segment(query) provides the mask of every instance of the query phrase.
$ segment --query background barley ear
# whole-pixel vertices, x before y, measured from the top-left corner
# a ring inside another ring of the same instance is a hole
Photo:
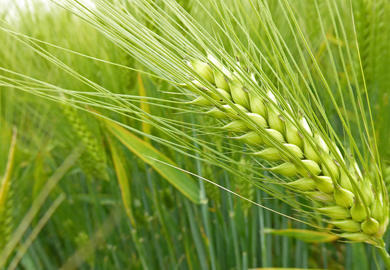
[[[374,80],[378,79],[378,75],[381,74],[378,70],[378,65],[382,65],[380,59],[383,55],[383,53],[386,49],[386,45],[380,37],[381,33],[385,30],[385,18],[386,4],[384,0],[372,1],[374,0],[360,0],[353,4],[356,6],[355,12],[356,18],[355,16],[357,29],[362,66],[364,72],[365,82],[369,85],[375,84]]]
[[[3,249],[8,241],[9,241],[11,233],[12,233],[14,223],[13,222],[13,215],[14,205],[12,185],[11,185],[9,190],[6,195],[2,193],[2,196],[1,200],[5,200],[5,203],[0,206],[0,249]]]
[[[2,250],[8,242],[12,231],[13,226],[13,212],[14,208],[13,193],[14,193],[13,188],[12,174],[14,166],[15,152],[17,137],[17,132],[14,127],[11,141],[9,145],[9,150],[8,154],[7,163],[5,170],[0,182],[0,250]]]
[[[64,114],[70,125],[75,135],[72,141],[81,141],[84,147],[84,151],[80,159],[81,165],[86,174],[92,178],[99,179],[108,180],[108,175],[106,169],[106,154],[102,146],[102,140],[100,139],[100,135],[98,131],[99,127],[95,126],[93,133],[82,116],[84,115],[80,113],[72,105],[62,104]],[[89,121],[94,121],[96,120],[90,117]]]
[[[254,201],[255,191],[255,187],[252,181],[254,181],[253,178],[250,173],[246,173],[251,171],[248,167],[253,166],[251,161],[243,158],[239,161],[237,170],[241,172],[244,175],[246,175],[246,177],[236,177],[235,180],[235,188],[238,194],[239,194],[250,201],[244,200],[240,200],[240,204],[245,215],[247,215],[249,210],[253,205],[252,201]]]

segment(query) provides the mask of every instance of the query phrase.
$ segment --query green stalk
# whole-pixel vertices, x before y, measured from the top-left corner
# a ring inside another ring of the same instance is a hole
[[[386,269],[390,269],[390,256],[385,247],[385,246],[381,247],[378,247],[378,249],[379,253],[382,258],[383,262],[385,263]]]
[[[160,202],[159,198],[158,200],[158,195],[156,191],[157,189],[153,181],[149,165],[145,164],[145,169],[147,182],[150,188],[152,195],[152,202],[153,202],[156,213],[161,225],[162,229],[162,234],[165,236],[169,254],[169,258],[173,265],[177,265],[177,260],[173,243],[172,242],[172,238],[169,232],[168,227],[166,223]]]
[[[202,244],[202,239],[199,231],[199,227],[194,217],[195,217],[194,212],[192,207],[193,207],[189,202],[188,200],[184,200],[184,203],[189,222],[190,228],[192,234],[195,247],[196,250],[198,255],[200,265],[200,269],[209,269],[206,263],[207,260],[205,251]]]
[[[239,244],[239,240],[238,238],[236,224],[234,214],[234,208],[232,196],[229,192],[227,195],[228,201],[228,213],[229,215],[231,232],[233,240],[234,253],[236,258],[236,268],[238,269],[242,269],[241,264],[240,249]],[[225,184],[228,189],[231,190],[231,188],[229,183],[229,179],[227,174],[225,174],[225,178],[226,180]]]
[[[135,248],[138,253],[142,266],[145,269],[149,269],[147,262],[147,260],[145,260],[146,257],[142,248],[142,247],[141,243],[137,234],[137,230],[133,228],[131,228],[131,224],[129,224],[129,226],[132,238]]]
[[[260,241],[261,259],[261,266],[266,267],[268,266],[267,254],[266,247],[267,240],[264,231],[264,212],[263,208],[259,207],[258,209],[259,213],[259,221]],[[261,202],[261,191],[258,191],[257,194],[257,201],[260,202]]]
[[[290,239],[289,237],[283,237],[282,240],[282,249],[281,247],[282,253],[281,251],[282,257],[282,266],[283,268],[287,268],[289,265],[290,258],[289,251],[291,247],[289,247],[289,243]],[[281,228],[288,228],[288,226],[287,219],[283,218]],[[283,212],[287,214],[286,205],[283,205]]]
[[[200,190],[201,212],[205,232],[207,239],[206,243],[207,245],[210,258],[211,269],[214,270],[216,269],[216,262],[214,249],[213,244],[213,238],[212,236],[210,220],[208,211],[208,202],[206,194],[205,187],[203,181],[200,180],[199,183]],[[196,162],[196,166],[197,174],[202,176],[202,172],[201,168],[202,168],[200,160],[197,158],[195,162]],[[196,132],[194,128],[193,129],[193,136],[196,137]],[[198,157],[198,153],[194,154]],[[195,142],[195,146],[197,147],[197,145]]]
[[[257,264],[257,259],[256,261],[257,253],[257,232],[258,234],[257,227],[257,218],[256,213],[254,208],[252,206],[252,208],[248,210],[250,211],[249,216],[252,212],[253,217],[252,218],[248,217],[246,218],[250,219],[251,223],[251,234],[250,232],[251,251],[252,267],[255,267]]]

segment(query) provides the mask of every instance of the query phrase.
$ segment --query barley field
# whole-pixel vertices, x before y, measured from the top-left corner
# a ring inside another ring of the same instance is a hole
[[[386,0],[34,0],[2,0],[0,6],[0,269],[274,269],[390,269],[389,199],[390,179],[390,2]]]

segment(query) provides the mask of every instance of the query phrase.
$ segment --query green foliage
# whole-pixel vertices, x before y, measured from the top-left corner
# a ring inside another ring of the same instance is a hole
[[[140,139],[119,125],[113,122],[106,122],[108,130],[118,139],[131,151],[145,162],[155,169],[158,173],[168,181],[176,188],[195,203],[200,203],[200,199],[199,196],[200,192],[196,184],[185,172],[181,172],[171,160],[148,143]]]

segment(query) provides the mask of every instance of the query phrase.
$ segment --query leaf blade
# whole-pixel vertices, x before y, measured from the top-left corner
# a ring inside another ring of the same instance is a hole
[[[199,187],[193,179],[185,173],[173,167],[176,166],[171,160],[148,143],[134,135],[134,134],[117,124],[111,121],[105,121],[110,132],[132,152],[152,167],[164,178],[184,195],[195,203],[200,204],[200,194]],[[170,166],[163,163],[168,163],[174,166]]]
[[[112,159],[117,179],[120,188],[122,200],[126,213],[132,225],[135,227],[135,220],[131,209],[132,200],[131,198],[130,185],[121,153],[120,153],[112,139],[108,136],[108,142],[111,152]]]

